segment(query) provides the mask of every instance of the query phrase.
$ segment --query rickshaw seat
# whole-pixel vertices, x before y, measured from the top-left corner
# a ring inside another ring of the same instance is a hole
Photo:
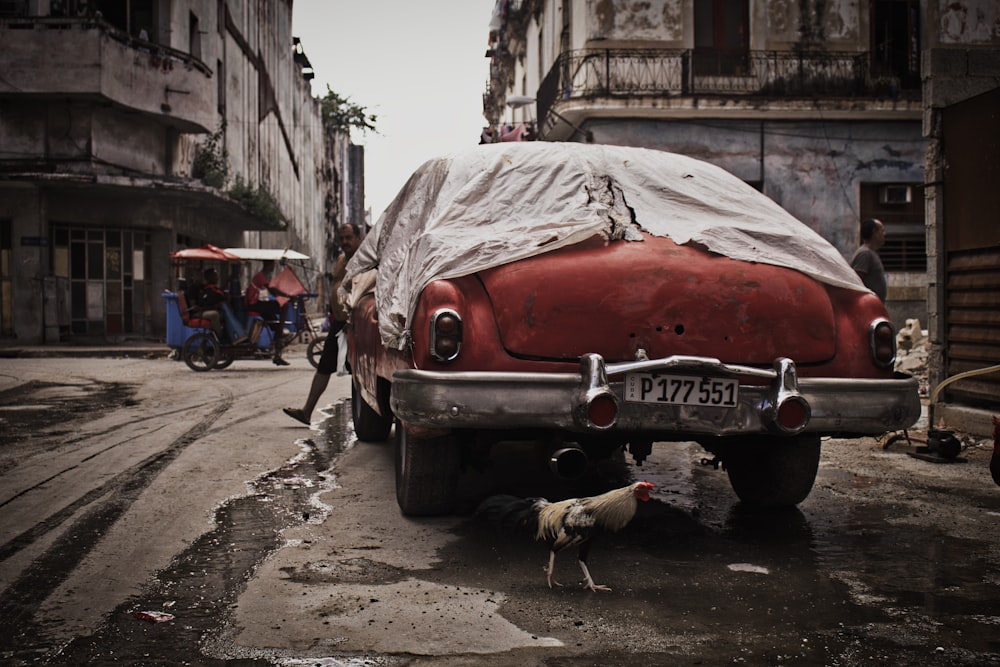
[[[193,328],[211,328],[211,322],[206,319],[198,317],[192,317],[188,315],[188,308],[185,296],[182,291],[177,291],[177,301],[180,311],[181,319],[185,326]]]

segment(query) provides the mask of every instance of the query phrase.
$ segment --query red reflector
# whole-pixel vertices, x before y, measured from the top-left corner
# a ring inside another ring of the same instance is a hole
[[[794,431],[802,427],[808,418],[808,414],[805,404],[801,400],[795,399],[785,400],[778,408],[777,423],[783,428],[790,431]]]
[[[611,425],[615,422],[617,414],[617,406],[615,401],[609,395],[600,395],[593,399],[588,406],[588,417],[595,426],[602,427],[606,427]]]

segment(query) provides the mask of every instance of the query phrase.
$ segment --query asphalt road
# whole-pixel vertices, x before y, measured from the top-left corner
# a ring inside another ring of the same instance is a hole
[[[348,405],[349,377],[334,378],[311,430],[281,415],[281,406],[301,404],[313,372],[302,355],[291,355],[291,368],[240,359],[228,370],[197,374],[167,359],[8,359],[0,371],[0,623],[0,661],[5,664],[488,665],[1000,665],[1000,492],[986,470],[991,443],[970,441],[957,463],[933,463],[909,456],[901,444],[884,450],[879,442],[827,440],[815,490],[797,511],[752,513],[739,506],[723,472],[700,464],[705,453],[694,444],[658,444],[642,469],[612,460],[587,482],[595,488],[631,477],[657,483],[655,495],[626,529],[594,544],[590,571],[613,591],[598,594],[580,589],[574,553],[560,554],[556,571],[566,586],[551,590],[544,583],[545,547],[526,538],[506,535],[470,515],[478,499],[493,492],[555,493],[530,446],[496,457],[494,469],[464,477],[461,515],[410,521],[395,508],[391,444],[357,442],[352,436]],[[144,611],[171,616],[156,623]]]

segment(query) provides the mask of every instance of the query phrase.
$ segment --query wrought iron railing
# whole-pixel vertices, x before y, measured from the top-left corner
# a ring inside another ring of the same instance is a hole
[[[716,54],[685,50],[603,49],[563,52],[544,80],[538,90],[538,121],[543,124],[552,106],[559,100],[600,97],[677,97],[701,95],[720,95],[749,97],[812,98],[823,96],[850,97],[891,97],[903,94],[898,79],[883,77],[873,80],[868,70],[869,53],[751,51],[737,57],[718,58]]]

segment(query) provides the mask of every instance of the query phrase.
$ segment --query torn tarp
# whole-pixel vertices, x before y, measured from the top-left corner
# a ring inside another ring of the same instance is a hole
[[[456,277],[544,253],[599,235],[609,240],[642,241],[641,231],[670,238],[678,244],[695,243],[714,253],[745,261],[766,263],[796,269],[826,284],[865,291],[858,277],[834,247],[763,194],[721,168],[684,156],[643,148],[552,142],[516,142],[477,146],[465,151],[428,161],[415,172],[378,221],[347,267],[346,290],[354,276],[377,267],[376,297],[383,344],[402,349],[407,345],[409,322],[421,290],[433,280]]]

